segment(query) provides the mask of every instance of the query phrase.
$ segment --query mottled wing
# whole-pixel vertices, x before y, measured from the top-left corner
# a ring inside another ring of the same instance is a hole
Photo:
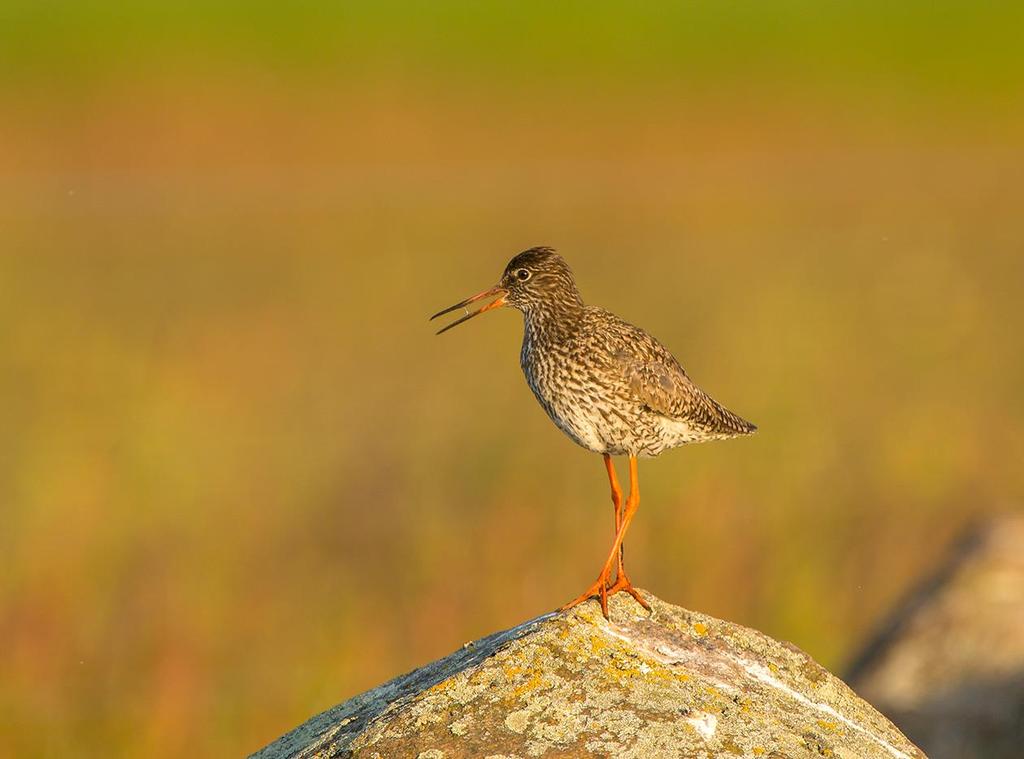
[[[686,416],[692,404],[692,398],[698,390],[672,355],[648,336],[634,328],[621,335],[612,354],[618,371],[633,395],[652,411],[672,418]]]
[[[651,411],[673,419],[681,420],[708,433],[721,434],[746,434],[754,431],[756,427],[725,408],[702,390],[691,380],[675,358],[665,347],[645,332],[624,322],[620,322],[609,336],[613,345],[611,353],[617,371],[632,394]]]

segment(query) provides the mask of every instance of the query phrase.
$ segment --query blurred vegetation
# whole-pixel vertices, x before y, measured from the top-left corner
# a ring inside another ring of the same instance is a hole
[[[228,60],[298,68],[303,75],[361,78],[381,66],[495,82],[495,78],[614,80],[634,84],[638,77],[707,84],[723,76],[744,82],[766,76],[790,76],[828,86],[869,84],[873,77],[940,92],[1019,94],[1019,31],[1024,23],[1024,7],[1003,2],[939,0],[896,3],[876,1],[823,3],[804,0],[670,3],[652,1],[623,13],[622,4],[608,0],[573,1],[553,4],[443,0],[427,3],[393,0],[370,3],[331,3],[320,0],[300,0],[283,7],[278,2],[226,0],[176,3],[148,0],[122,5],[103,0],[7,0],[0,14],[0,44],[12,72],[52,71],[68,81],[101,73],[120,78],[131,65],[189,61],[202,67]]]
[[[426,315],[494,282],[510,255],[533,244],[555,244],[575,267],[584,296],[653,331],[712,394],[762,427],[756,438],[690,447],[641,464],[645,500],[628,542],[632,577],[665,599],[760,628],[837,667],[964,522],[989,510],[1018,507],[1024,494],[1023,393],[1024,108],[1019,98],[1021,7],[994,3],[653,3],[624,15],[617,4],[323,3],[11,3],[0,8],[0,581],[0,756],[221,756],[249,752],[315,712],[481,635],[557,606],[590,582],[611,538],[611,510],[599,457],[572,446],[539,411],[518,370],[519,317],[497,312],[437,339]]]

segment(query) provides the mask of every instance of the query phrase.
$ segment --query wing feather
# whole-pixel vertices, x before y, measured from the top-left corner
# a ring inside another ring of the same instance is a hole
[[[610,353],[615,369],[635,398],[653,412],[672,419],[682,420],[711,434],[748,434],[757,428],[721,405],[695,384],[672,354],[656,340],[638,328],[620,321],[621,328],[607,336],[613,344]]]

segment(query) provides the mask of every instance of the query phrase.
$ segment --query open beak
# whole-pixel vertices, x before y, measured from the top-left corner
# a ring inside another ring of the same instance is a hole
[[[497,286],[477,294],[461,302],[455,304],[431,316],[431,320],[458,309],[466,309],[465,315],[440,330],[436,334],[440,334],[478,315],[490,310],[504,306],[509,292],[501,286]],[[498,296],[495,300],[486,305],[471,312],[467,308],[469,304],[493,296]]]

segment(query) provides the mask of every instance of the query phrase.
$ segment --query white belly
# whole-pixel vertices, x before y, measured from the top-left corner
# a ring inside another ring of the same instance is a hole
[[[591,410],[583,408],[580,403],[566,402],[561,403],[559,408],[552,408],[549,404],[542,401],[542,405],[556,425],[579,445],[590,450],[605,453],[608,447],[609,431],[604,428],[603,420]]]

